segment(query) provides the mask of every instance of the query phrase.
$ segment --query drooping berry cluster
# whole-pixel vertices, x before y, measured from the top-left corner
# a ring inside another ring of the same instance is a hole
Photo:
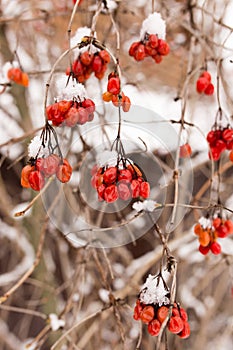
[[[160,63],[162,60],[163,56],[165,56],[169,54],[170,50],[170,48],[168,44],[165,40],[161,39],[160,40],[156,34],[149,34],[147,33],[142,41],[134,42],[131,45],[129,51],[129,55],[133,57],[137,61],[141,61],[145,59],[147,57],[152,57],[152,58],[156,63]]]
[[[224,238],[233,233],[233,222],[230,220],[225,220],[219,216],[211,219],[209,218],[201,218],[198,223],[194,226],[194,232],[198,237],[200,243],[199,250],[205,256],[210,250],[213,254],[217,255],[221,253],[221,245],[217,241],[218,238]]]
[[[135,320],[140,320],[147,325],[147,328],[150,335],[154,336],[158,336],[160,331],[161,326],[164,321],[169,315],[169,305],[164,305],[160,306],[157,304],[153,305],[153,304],[148,305],[144,304],[138,299],[136,302],[136,305],[134,309],[134,314],[133,316]],[[167,324],[167,328],[171,333],[176,334],[181,338],[185,339],[189,337],[190,333],[190,327],[188,321],[188,316],[186,312],[183,308],[179,307],[176,303],[172,308],[171,315]]]
[[[232,153],[233,149],[233,129],[229,126],[225,128],[223,128],[220,126],[215,126],[215,128],[208,133],[206,138],[209,144],[210,150],[209,154],[209,158],[214,160],[215,161],[219,160],[221,155],[226,149],[231,151]],[[231,158],[232,154],[230,152],[230,160]]]
[[[191,156],[192,152],[191,145],[190,147],[189,143],[186,143],[180,146],[180,148],[179,157],[182,158],[189,158]]]
[[[120,78],[119,77],[116,72],[111,72],[108,77],[107,91],[103,93],[102,97],[105,102],[109,102],[112,101],[113,105],[117,107],[121,106],[124,112],[128,112],[130,108],[131,104],[129,97],[124,94],[121,90]]]
[[[29,79],[28,74],[24,72],[18,67],[12,67],[8,70],[7,74],[7,78],[11,81],[15,82],[17,84],[21,85],[25,87],[28,87],[29,83]]]
[[[109,203],[115,202],[118,198],[125,201],[135,198],[141,197],[145,199],[149,197],[150,191],[150,186],[148,182],[144,180],[142,173],[136,165],[131,162],[129,164],[126,159],[122,165],[122,166],[119,165],[107,167],[94,167],[92,171],[92,177],[91,182],[92,186],[97,190],[98,196],[99,201],[105,201]]]
[[[49,156],[35,159],[33,158],[30,159],[28,164],[22,169],[21,176],[21,186],[27,188],[31,188],[36,191],[40,191],[44,187],[45,183],[45,179],[55,175],[60,182],[64,183],[69,181],[72,174],[72,168],[67,159],[61,159],[58,155],[54,154],[50,154]]]
[[[73,77],[77,79],[78,82],[82,83],[86,81],[91,75],[93,72],[95,76],[95,77],[99,79],[100,81],[104,76],[106,69],[107,71],[107,66],[111,59],[109,53],[105,50],[100,50],[94,53],[93,53],[87,49],[87,50],[79,54],[78,58],[72,63],[72,65],[71,69],[67,67],[66,74],[68,75],[72,74]]]
[[[61,124],[65,126],[72,127],[78,125],[82,125],[93,120],[94,116],[95,107],[95,103],[90,99],[84,99],[83,101],[69,100],[62,100],[51,105],[47,106],[46,111],[48,120],[52,121],[52,126],[60,126]]]
[[[196,83],[196,91],[200,94],[205,93],[203,94],[209,95],[213,95],[214,91],[214,86],[211,82],[211,76],[209,72],[208,71],[204,71],[199,77]]]

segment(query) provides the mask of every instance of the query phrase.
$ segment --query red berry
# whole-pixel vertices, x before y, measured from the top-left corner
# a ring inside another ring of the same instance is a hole
[[[134,57],[136,61],[140,61],[144,60],[144,59],[146,56],[145,50],[145,46],[143,44],[139,44],[139,45],[134,55]]]
[[[228,231],[228,235],[233,233],[233,222],[230,220],[226,220],[224,224],[226,227]]]
[[[206,81],[207,79],[210,84],[211,80],[211,76],[209,72],[207,71],[205,71],[199,76],[206,79]]]
[[[130,98],[128,96],[124,96],[122,103],[122,108],[124,112],[128,112],[130,108],[131,104]]]
[[[232,141],[233,139],[233,129],[228,129],[230,128],[223,130],[222,135],[223,140],[226,141]]]
[[[222,140],[217,140],[215,146],[220,152],[221,154],[225,149],[226,151],[226,143]]]
[[[196,83],[196,90],[199,94],[200,93],[204,92],[209,84],[208,80],[206,78],[202,78],[202,77],[198,79]]]
[[[24,166],[21,172],[21,186],[25,188],[30,188],[31,186],[29,182],[29,176],[31,172],[35,170],[35,167],[31,165],[27,164],[29,165]]]
[[[115,183],[117,178],[117,168],[115,167],[108,167],[110,168],[106,169],[103,175],[103,179],[104,181],[107,185]]]
[[[99,202],[100,201],[104,200],[104,194],[106,186],[104,184],[100,184],[102,185],[98,186],[97,190]]]
[[[108,64],[110,62],[111,58],[109,54],[106,50],[101,50],[99,53],[99,55],[104,63],[104,64]]]
[[[217,136],[216,132],[212,130],[213,131],[211,131],[207,134],[207,138],[206,136],[208,142],[211,144],[215,143],[217,140],[218,139]]]
[[[141,316],[141,311],[142,313],[143,308],[139,300],[136,301],[136,306],[134,308],[134,313],[133,318],[136,320],[140,320]]]
[[[60,182],[65,183],[69,181],[72,174],[72,168],[67,159],[63,159],[63,163],[59,165],[57,169],[56,174],[57,177]]]
[[[161,63],[162,61],[162,57],[159,53],[157,54],[152,56],[152,57],[157,64]]]
[[[160,322],[156,319],[152,320],[148,325],[148,330],[149,334],[151,334],[153,336],[158,336],[158,335],[160,331],[161,326]]]
[[[201,245],[199,247],[199,252],[204,255],[207,255],[210,249],[210,247],[209,246],[205,246],[205,247]]]
[[[219,160],[221,153],[221,151],[216,147],[211,147],[209,153],[209,158],[214,160],[215,161]]]
[[[165,56],[169,54],[170,50],[170,48],[167,42],[161,39],[159,39],[158,42],[158,47],[157,49],[159,54],[163,56]]]
[[[145,306],[142,311],[141,314],[141,319],[143,323],[147,324],[153,320],[155,315],[154,308],[151,306]]]
[[[132,198],[136,198],[139,197],[140,191],[140,182],[138,180],[134,179],[133,181],[132,179],[131,186],[130,184],[132,194]]]
[[[219,243],[217,242],[213,242],[212,244],[211,242],[210,248],[212,253],[216,255],[219,255],[221,252],[221,247]]]
[[[74,61],[72,67],[73,73],[78,77],[83,75],[84,73],[84,67],[80,60],[78,59]]]
[[[82,125],[86,123],[88,120],[88,112],[85,108],[81,107],[78,107],[77,110],[79,115],[79,119],[78,124]]]
[[[111,77],[108,81],[107,87],[107,91],[113,94],[114,95],[118,95],[120,92],[120,80],[118,76],[114,77]]]
[[[169,331],[175,334],[176,334],[180,333],[183,329],[184,327],[184,323],[182,319],[180,318],[182,317],[176,316],[172,316],[169,321],[168,323],[168,327]]]
[[[227,227],[223,224],[221,224],[216,230],[217,234],[219,238],[224,238],[228,235],[228,231]]]
[[[130,47],[129,51],[129,55],[134,57],[137,50],[140,44],[140,42],[133,42]]]
[[[191,146],[187,143],[185,144],[180,146],[180,158],[189,158],[192,152]]]
[[[132,172],[131,174],[130,170],[126,169],[121,169],[120,171],[119,169],[118,180],[119,181],[123,180],[128,183],[132,181]]]
[[[80,54],[80,61],[81,61],[83,65],[88,66],[92,63],[94,57],[93,54],[92,54],[87,51],[86,51]]]
[[[158,44],[158,36],[155,34],[150,34],[149,37],[149,42],[151,47],[153,48],[157,48]]]
[[[110,185],[108,186],[107,186],[104,192],[104,198],[106,202],[110,203],[114,202],[118,199],[118,195],[117,186],[115,185]]]
[[[188,321],[188,316],[186,311],[184,311],[186,310],[180,307],[179,309],[180,317],[181,317],[183,321]]]
[[[179,337],[183,339],[185,339],[189,337],[190,335],[190,327],[188,322],[186,321],[183,322],[184,327],[183,325],[183,330],[179,333],[178,334]]]
[[[85,99],[82,103],[82,107],[86,109],[89,114],[91,114],[95,112],[95,103],[90,99]]]
[[[221,225],[222,221],[220,217],[218,217],[214,219],[212,225],[213,223],[214,228],[216,229]]]
[[[213,95],[214,91],[214,85],[211,83],[210,82],[204,91],[205,94],[208,95]]]
[[[66,116],[65,122],[66,126],[71,127],[72,127],[76,126],[79,121],[80,117],[79,116],[79,112],[77,108],[75,107],[71,107],[67,113]]]
[[[36,170],[37,170],[43,173],[44,171],[44,158],[37,158],[35,165]]]
[[[162,323],[163,323],[167,316],[169,311],[169,308],[166,306],[163,306],[159,307],[159,308],[157,312],[157,318],[161,324]]]
[[[92,70],[96,73],[100,73],[102,70],[103,63],[100,57],[98,56],[100,55],[95,55],[92,63]]]
[[[127,200],[131,198],[131,192],[129,188],[126,183],[122,182],[120,182],[117,187],[118,187],[118,192],[119,198],[126,201]]]
[[[58,110],[62,113],[66,113],[70,108],[72,104],[72,101],[71,101],[61,100],[63,101],[59,101],[57,105]]]
[[[139,195],[144,198],[148,198],[150,194],[150,186],[148,182],[145,181],[141,183],[140,188],[140,193]]]
[[[37,191],[41,190],[44,186],[45,184],[45,180],[43,175],[37,170],[35,170],[30,172],[28,179],[30,186],[33,190]]]
[[[53,154],[52,154],[45,158],[44,159],[43,168],[43,172],[45,176],[45,177],[49,177],[56,173],[57,170],[60,163],[60,159],[57,155]]]
[[[233,161],[233,149],[229,154],[229,158],[232,163]]]

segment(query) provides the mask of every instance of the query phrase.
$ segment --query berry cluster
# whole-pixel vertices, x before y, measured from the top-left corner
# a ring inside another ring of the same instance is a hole
[[[106,69],[107,71],[107,66],[111,59],[109,53],[105,50],[101,50],[94,53],[94,54],[88,50],[79,54],[78,58],[73,62],[71,69],[67,67],[66,74],[68,75],[72,74],[74,78],[76,78],[78,82],[82,83],[86,81],[90,76],[93,72],[95,76],[95,77],[99,79],[100,81],[104,76]]]
[[[210,150],[209,154],[209,158],[214,160],[215,161],[219,160],[222,152],[224,152],[227,148],[227,150],[231,150],[230,156],[230,160],[232,156],[233,158],[232,150],[233,152],[233,129],[230,127],[223,128],[219,127],[217,127],[213,130],[212,130],[208,133],[206,138],[209,144]]]
[[[141,172],[138,167],[134,164],[129,164],[127,167],[126,165],[120,169],[119,165],[115,166],[105,167],[94,167],[92,171],[92,177],[91,182],[92,186],[97,190],[98,196],[99,201],[105,201],[109,203],[115,202],[118,198],[125,201],[129,200],[129,199],[141,197],[145,199],[149,197],[150,191],[150,186],[148,182],[144,180],[143,176]]]
[[[147,33],[142,41],[134,42],[131,45],[129,51],[129,55],[133,57],[137,61],[141,61],[145,58],[150,56],[156,63],[160,63],[162,60],[163,56],[165,56],[169,54],[170,50],[168,43],[164,40],[163,39],[159,39],[157,35],[155,34],[149,34]]]
[[[46,111],[48,120],[52,121],[52,126],[58,126],[62,124],[69,127],[73,127],[77,125],[77,124],[82,125],[93,120],[94,116],[95,106],[94,102],[90,99],[85,99],[80,102],[72,100],[68,101],[66,100],[62,100],[51,105],[47,106]]]
[[[198,237],[200,245],[198,250],[205,256],[210,250],[213,254],[217,255],[221,253],[221,245],[217,241],[218,238],[224,238],[233,233],[233,222],[230,220],[225,220],[218,216],[219,217],[213,218],[215,219],[200,218],[199,223],[194,226],[194,232]]]
[[[196,91],[201,94],[203,93],[207,95],[213,95],[214,91],[214,86],[211,82],[211,76],[209,72],[208,71],[204,71],[199,77],[196,83]]]
[[[140,320],[147,325],[148,331],[152,336],[158,336],[160,331],[161,325],[167,317],[169,313],[169,306],[165,305],[159,306],[158,304],[154,305],[153,304],[149,305],[143,304],[139,299],[136,301],[136,305],[134,309],[134,314],[133,316],[135,320]],[[188,317],[186,311],[182,308],[175,304],[172,309],[171,317],[169,319],[167,326],[168,329],[171,333],[176,334],[181,338],[185,339],[189,337],[190,333],[190,327],[188,321]]]
[[[42,158],[31,158],[28,164],[22,169],[21,176],[21,186],[27,188],[31,188],[36,191],[40,191],[44,187],[45,183],[45,178],[49,178],[54,174],[60,182],[64,183],[69,181],[72,174],[72,168],[67,159],[61,159],[58,155],[54,154],[50,154],[49,156]]]
[[[28,87],[29,83],[29,79],[27,73],[23,72],[19,67],[13,67],[9,69],[7,73],[7,78],[11,81],[15,82],[17,84],[21,85],[25,87]]]
[[[131,102],[128,96],[127,96],[121,91],[120,82],[119,76],[114,72],[111,72],[108,77],[107,91],[103,93],[102,97],[105,102],[109,102],[112,101],[113,105],[117,107],[121,106],[124,112],[128,112],[130,108],[131,104]]]
[[[189,158],[191,156],[192,152],[191,145],[190,147],[189,143],[186,143],[180,146],[180,150],[179,157],[182,158]]]

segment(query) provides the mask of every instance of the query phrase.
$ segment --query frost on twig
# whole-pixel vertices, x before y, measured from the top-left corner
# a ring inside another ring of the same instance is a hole
[[[65,325],[65,321],[61,319],[59,319],[57,315],[53,313],[49,314],[49,320],[51,327],[52,331],[56,331],[60,328],[63,328]]]
[[[170,302],[170,292],[168,288],[165,284],[163,280],[160,275],[153,275],[149,274],[146,281],[142,287],[139,298],[142,303],[147,304],[158,304],[159,306],[164,305],[168,305]]]
[[[150,200],[145,200],[142,202],[143,201],[138,201],[134,203],[133,202],[132,208],[138,212],[142,211],[142,210],[150,212],[152,212],[154,211],[156,207],[161,206],[156,201]]]

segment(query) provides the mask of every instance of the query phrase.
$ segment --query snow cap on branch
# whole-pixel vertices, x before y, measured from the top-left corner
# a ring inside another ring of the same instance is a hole
[[[145,36],[146,33],[151,34],[157,34],[158,38],[164,40],[166,36],[166,24],[164,20],[162,18],[160,13],[156,12],[155,12],[151,14],[143,21],[140,33],[140,39],[143,40]]]
[[[61,319],[59,319],[57,315],[53,313],[52,313],[50,314],[49,315],[49,319],[52,331],[57,331],[59,328],[63,328],[65,325],[65,321]]]
[[[169,304],[170,302],[169,295],[170,297],[170,292],[169,290],[165,288],[165,286],[161,277],[157,275],[157,276],[149,274],[146,281],[142,287],[139,298],[142,303],[147,304],[157,304],[160,306]]]
[[[71,36],[70,44],[71,42],[71,47],[73,47],[80,43],[85,36],[90,36],[91,34],[91,28],[89,28],[85,26],[86,27],[82,27],[78,28],[74,36],[72,38]],[[99,49],[92,45],[88,45],[90,46],[84,46],[83,48],[79,49],[75,49],[75,53],[80,54],[80,53],[85,51],[88,49],[90,53],[95,53],[100,50]],[[96,37],[96,33],[94,33],[94,37]]]
[[[118,164],[118,155],[116,151],[112,151],[106,150],[101,153],[98,154],[96,159],[96,163],[98,167],[113,167],[117,165],[119,169],[124,168],[124,165],[121,160]],[[133,164],[133,161],[127,158],[128,162],[129,160],[128,164]],[[127,161],[126,162],[127,164]]]
[[[142,210],[146,211],[153,212],[154,210],[158,205],[159,204],[155,201],[151,200],[144,200],[143,202],[139,201],[138,201],[134,203],[133,202],[132,208],[138,212],[142,211]]]
[[[31,141],[29,145],[28,146],[28,156],[32,158],[40,157],[44,156],[48,156],[49,155],[49,151],[47,146],[43,147],[41,138],[39,137],[41,136],[35,136]]]
[[[67,85],[67,76],[64,76],[59,79],[56,82],[57,91],[58,93],[55,99],[57,101],[65,100],[70,101],[74,99],[77,99],[78,101],[82,101],[86,98],[87,94],[85,88],[82,84],[78,83],[70,78]]]

